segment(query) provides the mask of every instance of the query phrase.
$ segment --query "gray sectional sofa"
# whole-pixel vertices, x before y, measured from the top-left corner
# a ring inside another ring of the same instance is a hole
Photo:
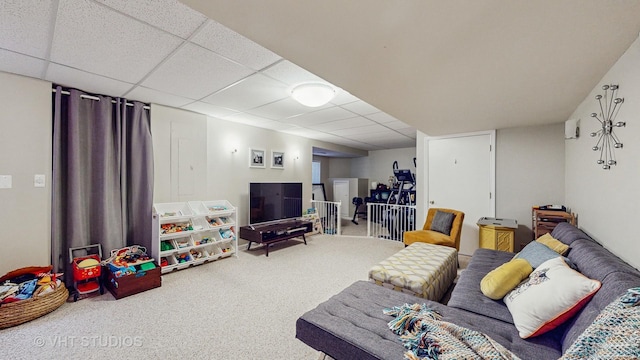
[[[513,258],[512,253],[478,248],[468,266],[462,273],[446,305],[388,289],[367,281],[359,281],[300,317],[296,324],[296,337],[316,350],[321,351],[335,359],[402,359],[405,350],[398,337],[388,329],[387,324],[392,318],[383,314],[383,309],[408,303],[425,303],[440,313],[444,320],[471,329],[481,331],[523,359],[558,359],[606,306],[630,288],[640,287],[640,272],[614,255],[577,228],[567,223],[561,223],[553,230],[552,236],[570,246],[567,257],[574,263],[579,271],[589,278],[599,280],[602,284],[601,288],[583,309],[563,325],[540,336],[524,340],[519,336],[510,313],[502,300],[494,301],[483,295],[480,289],[480,281],[490,271]]]

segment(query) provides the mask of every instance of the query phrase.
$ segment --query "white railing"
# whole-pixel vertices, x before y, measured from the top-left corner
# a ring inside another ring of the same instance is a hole
[[[341,202],[337,202],[323,201],[311,200],[311,206],[315,208],[320,220],[324,234],[341,235],[341,220],[340,216],[341,212]]]
[[[397,241],[402,241],[404,232],[415,230],[416,226],[415,216],[416,214],[416,206],[410,205],[402,205],[371,203],[367,203],[367,236],[372,237],[377,237],[389,239]]]

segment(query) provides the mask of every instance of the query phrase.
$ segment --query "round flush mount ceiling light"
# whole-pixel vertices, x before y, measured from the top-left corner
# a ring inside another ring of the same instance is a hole
[[[291,96],[297,101],[303,105],[310,107],[318,107],[326,104],[333,99],[336,93],[335,88],[323,83],[304,83],[294,87],[291,92]]]

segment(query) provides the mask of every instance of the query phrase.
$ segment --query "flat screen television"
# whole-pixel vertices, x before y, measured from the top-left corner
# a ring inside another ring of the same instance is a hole
[[[255,224],[268,222],[299,217],[302,215],[302,183],[255,183],[251,182],[249,186],[249,224]]]

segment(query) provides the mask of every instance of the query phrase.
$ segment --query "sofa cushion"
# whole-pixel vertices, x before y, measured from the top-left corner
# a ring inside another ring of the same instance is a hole
[[[554,238],[548,232],[537,239],[536,241],[545,245],[554,251],[561,255],[566,255],[569,249],[569,246]]]
[[[515,288],[522,280],[526,279],[533,270],[533,269],[527,260],[523,259],[514,259],[491,271],[482,279],[480,285],[482,293],[486,296],[494,300],[500,300],[509,292]]]
[[[549,260],[560,256],[561,255],[551,249],[545,245],[536,241],[533,241],[526,245],[514,258],[521,258],[527,260],[531,265],[534,269],[538,267],[543,263]]]
[[[296,337],[315,349],[337,359],[401,359],[405,351],[400,340],[386,325],[394,318],[383,314],[383,309],[405,304],[424,303],[435,310],[443,316],[442,320],[484,333],[523,359],[556,359],[561,356],[560,349],[559,336],[554,332],[529,340],[521,339],[513,325],[472,313],[378,286],[368,281],[358,281],[309,312],[301,316],[296,323]]]
[[[570,245],[575,241],[580,239],[594,241],[590,237],[581,230],[574,226],[569,223],[564,222],[556,225],[556,227],[552,230],[551,235],[554,238],[568,245]]]
[[[529,276],[529,280],[523,283],[504,297],[504,301],[513,317],[514,323],[519,332],[520,337],[525,338],[538,336],[555,328],[566,321],[578,312],[591,298],[597,292],[601,285],[599,281],[590,279],[570,268],[559,256],[543,263]]]
[[[638,274],[637,270],[616,256],[596,242],[592,240],[583,240],[575,240],[570,246],[571,248],[568,257],[575,265],[580,272],[591,278],[600,280],[604,279],[607,275],[613,272],[627,272],[633,274]]]
[[[508,323],[513,324],[513,320],[511,315],[506,306],[502,300],[492,300],[483,294],[480,287],[480,283],[484,277],[492,270],[509,261],[513,258],[513,253],[480,248],[475,251],[467,268],[462,271],[453,290],[447,305],[456,308],[461,309],[503,321]]]
[[[438,232],[449,236],[451,231],[452,225],[456,214],[440,211],[436,211],[433,219],[431,225],[430,230]]]
[[[455,240],[448,235],[443,234],[435,231],[429,230],[416,230],[414,231],[406,231],[403,236],[403,240],[406,245],[409,245],[415,242],[427,242],[431,244],[447,246],[451,247],[455,247]]]

